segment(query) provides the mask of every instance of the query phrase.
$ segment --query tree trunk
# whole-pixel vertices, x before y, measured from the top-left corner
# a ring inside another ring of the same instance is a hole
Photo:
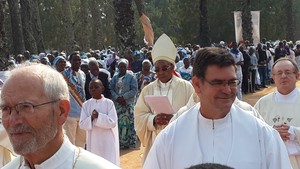
[[[91,9],[93,24],[93,40],[95,41],[93,47],[93,48],[97,48],[97,49],[105,47],[103,45],[104,37],[102,29],[101,16],[100,5],[98,1],[96,0],[91,0]]]
[[[286,9],[285,7],[286,11],[286,39],[290,41],[290,40],[294,41],[295,40],[294,37],[294,26],[293,9],[293,0],[286,0]]]
[[[37,44],[37,48],[38,52],[44,52],[45,49],[44,44],[43,34],[41,22],[39,10],[39,0],[31,0],[32,4],[32,27],[35,39]]]
[[[22,0],[20,1],[21,9],[22,22],[24,41],[25,45],[25,49],[28,50],[32,53],[37,53],[37,47],[35,39],[33,35],[32,24],[32,1],[30,0]]]
[[[6,63],[7,63],[8,58],[7,41],[5,34],[4,25],[4,5],[5,1],[0,2],[0,70],[2,70],[6,67],[5,64]]]
[[[88,30],[88,1],[86,0],[81,0],[80,3],[81,1],[81,6],[80,10],[81,14],[81,18],[82,22],[80,23],[82,24],[81,27],[82,31],[83,29],[82,34],[83,32],[82,37],[82,42],[81,44],[82,50],[87,51],[89,48],[90,43],[89,42],[88,33],[87,29]]]
[[[116,34],[118,39],[120,43],[120,48],[122,49],[129,48],[133,48],[135,43],[134,44],[135,36],[134,17],[134,12],[132,9],[132,0],[114,0],[113,2],[115,9],[116,13],[115,24]]]
[[[21,18],[19,5],[19,1],[17,0],[8,0],[9,9],[10,13],[11,21],[12,35],[14,50],[14,55],[20,54],[24,52],[25,51],[24,40],[23,35]]]
[[[208,13],[207,9],[208,1],[206,0],[200,0],[200,46],[203,47],[207,47],[211,46],[209,31],[208,20]]]
[[[62,0],[62,7],[63,21],[65,30],[66,40],[66,49],[68,54],[70,54],[76,50],[76,43],[74,33],[74,24],[72,15],[71,4],[71,0]]]
[[[242,24],[243,36],[243,40],[248,40],[252,43],[253,42],[252,33],[252,20],[251,11],[250,6],[251,8],[250,0],[243,0],[241,1],[242,11]],[[239,43],[238,41],[237,43]]]
[[[143,14],[145,14],[144,1],[142,0],[134,0],[137,7],[138,13],[140,18],[142,15]]]

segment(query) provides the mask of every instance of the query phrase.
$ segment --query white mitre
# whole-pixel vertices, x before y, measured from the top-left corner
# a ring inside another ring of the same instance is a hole
[[[162,60],[167,61],[175,65],[175,60],[177,52],[177,50],[171,39],[165,34],[162,34],[157,40],[154,45],[152,51],[152,58],[154,63],[159,60]]]

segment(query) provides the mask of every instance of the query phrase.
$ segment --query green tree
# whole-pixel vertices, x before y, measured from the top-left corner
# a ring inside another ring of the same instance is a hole
[[[293,40],[291,41],[295,40],[294,35],[294,24],[293,7],[293,0],[286,0],[285,2],[286,18],[286,39],[289,40]]]
[[[88,1],[86,0],[80,0],[81,5],[80,6],[80,16],[79,18],[81,19],[80,28],[80,34],[82,35],[80,39],[78,36],[80,46],[82,47],[82,50],[86,51],[88,50],[90,46],[89,35],[89,24],[88,20],[89,10]]]
[[[206,47],[211,46],[210,38],[209,34],[210,34],[209,30],[208,19],[207,2],[208,4],[207,0],[200,0],[200,46],[202,47]]]
[[[251,12],[251,7],[250,0],[241,0],[242,14],[242,22],[243,38],[244,40],[248,40],[252,43],[253,42],[252,33],[253,27],[252,29]]]
[[[43,52],[45,48],[44,44],[44,40],[43,36],[44,36],[41,23],[39,7],[39,0],[31,0],[32,18],[32,28],[34,37],[36,42],[37,50],[39,52]]]
[[[135,36],[134,17],[134,12],[132,9],[132,0],[114,0],[113,2],[115,9],[116,13],[115,18],[115,28],[117,39],[118,40],[120,49],[131,48],[135,47]]]
[[[78,48],[76,48],[77,42],[75,40],[74,29],[74,25],[72,12],[71,7],[71,0],[62,0],[62,4],[60,4],[64,7],[62,12],[65,13],[61,16],[63,16],[63,21],[65,30],[66,44],[66,49],[68,54],[70,54]]]
[[[23,35],[21,18],[19,5],[19,1],[17,0],[8,0],[9,9],[10,13],[11,22],[12,34],[13,45],[14,51],[14,55],[16,55],[24,52],[25,51],[24,40]]]
[[[4,28],[4,11],[5,1],[1,1],[3,2],[0,2],[0,70],[3,70],[6,66],[6,65],[8,58],[7,41]]]
[[[37,53],[37,46],[32,27],[32,15],[33,17],[32,8],[32,1],[30,0],[23,0],[21,1],[20,2],[21,8],[22,24],[24,40],[25,45],[25,49],[28,50],[33,53]]]
[[[90,3],[91,1],[90,5],[92,17],[93,39],[94,45],[92,47],[96,49],[102,48],[104,45],[103,46],[104,36],[102,20],[101,18],[103,17],[102,15],[102,11],[101,4],[96,0],[91,0]]]

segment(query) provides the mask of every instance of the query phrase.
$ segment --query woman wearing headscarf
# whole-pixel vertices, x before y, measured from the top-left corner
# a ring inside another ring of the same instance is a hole
[[[117,111],[118,117],[118,124],[119,134],[120,148],[122,149],[131,148],[135,148],[137,138],[136,133],[134,127],[134,118],[133,114],[135,97],[138,89],[137,81],[133,73],[127,70],[128,64],[128,60],[124,59],[120,59],[118,62],[118,66],[119,72],[114,75],[110,82],[110,87],[112,98],[114,102]]]
[[[61,56],[58,56],[54,59],[53,64],[53,68],[59,72],[61,72],[65,70],[66,64],[66,60],[65,58]]]
[[[155,74],[155,72],[151,71],[152,63],[151,64],[150,60],[146,59],[142,62],[142,71],[136,73],[135,75],[138,83],[138,86],[137,99],[142,89],[151,82],[155,80],[156,79]]]

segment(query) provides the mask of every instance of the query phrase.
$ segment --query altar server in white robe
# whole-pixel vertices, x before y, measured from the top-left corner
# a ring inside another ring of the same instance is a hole
[[[173,109],[175,114],[182,106],[187,105],[187,103],[194,90],[191,83],[178,77],[174,75],[175,61],[177,50],[171,39],[165,34],[163,34],[158,38],[153,47],[152,54],[157,79],[143,88],[140,95],[134,108],[134,121],[135,129],[140,140],[142,144],[145,147],[142,158],[143,163],[156,137],[159,133],[169,122],[173,115],[165,112],[155,112],[153,108],[148,105],[145,101],[145,96],[150,95],[155,95],[157,96],[162,95],[167,96]],[[158,106],[164,106],[163,104]]]
[[[234,59],[226,50],[219,48],[204,48],[198,52],[194,62],[192,80],[195,91],[198,95],[201,101],[201,105],[198,103],[165,128],[158,136],[155,141],[143,166],[144,169],[180,169],[187,168],[193,165],[204,163],[217,163],[238,169],[291,169],[291,167],[286,149],[277,131],[259,119],[234,104],[233,103],[236,97],[236,88],[240,82],[236,76],[236,71]]]
[[[119,167],[101,157],[73,145],[68,138],[63,132],[63,124],[66,122],[70,108],[69,93],[67,84],[62,75],[62,74],[48,66],[43,64],[25,63],[12,70],[2,89],[0,107],[2,111],[2,119],[3,125],[9,137],[15,153],[20,155],[2,168],[7,169],[30,169],[34,168],[57,169],[69,169],[73,168],[80,169],[114,169]]]
[[[272,77],[275,83],[277,90],[259,99],[255,105],[255,107],[261,114],[267,123],[279,132],[281,137],[285,144],[288,151],[291,164],[294,169],[300,169],[300,92],[298,88],[296,88],[296,83],[299,77],[299,70],[297,64],[293,60],[286,58],[280,58],[273,64],[272,71]]]
[[[119,144],[118,127],[118,120],[116,110],[113,101],[104,97],[103,93],[104,89],[102,82],[98,79],[95,79],[90,82],[89,87],[89,91],[92,97],[92,98],[83,103],[79,125],[83,129],[87,131],[86,144],[86,149],[91,152],[102,157],[115,164],[119,166],[120,164]]]

